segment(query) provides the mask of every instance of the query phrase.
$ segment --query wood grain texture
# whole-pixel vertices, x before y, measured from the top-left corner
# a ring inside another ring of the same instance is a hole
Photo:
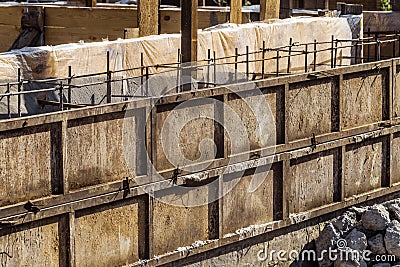
[[[138,5],[138,20],[139,32],[139,36],[145,36],[154,35],[158,34],[158,30],[159,6],[159,1],[157,0],[139,0]]]
[[[262,21],[270,19],[278,19],[279,17],[280,5],[280,1],[278,0],[260,0],[260,20]]]
[[[231,0],[230,7],[230,22],[232,23],[241,24],[242,22],[242,11],[241,13],[242,7],[242,1],[240,0]]]

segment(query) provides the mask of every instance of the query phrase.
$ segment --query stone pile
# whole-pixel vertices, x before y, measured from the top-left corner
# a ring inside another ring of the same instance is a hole
[[[337,267],[347,267],[360,266],[365,267],[369,266],[376,267],[400,267],[400,199],[395,200],[367,207],[358,208],[356,207],[351,208],[342,215],[328,223],[315,241],[316,251],[320,258],[318,262],[320,267],[326,267],[330,266]]]

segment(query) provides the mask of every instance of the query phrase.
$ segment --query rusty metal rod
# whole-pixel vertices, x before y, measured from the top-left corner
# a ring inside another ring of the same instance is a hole
[[[279,54],[279,50],[277,50],[276,53],[276,75],[278,78],[279,74],[279,56],[280,58]]]
[[[111,52],[107,51],[107,94],[106,92],[107,97],[106,101],[107,103],[111,103],[111,81],[110,64],[110,53]]]
[[[249,46],[246,46],[246,77],[248,81],[249,79]]]
[[[289,49],[288,54],[287,69],[287,73],[290,73],[291,57],[292,52],[293,38],[291,37],[289,41]]]
[[[305,48],[304,54],[305,56],[305,72],[308,72],[308,46],[306,43]]]
[[[18,68],[18,93],[20,93],[22,89],[21,78],[21,70],[22,69]],[[18,94],[18,100],[17,107],[18,113],[18,117],[21,117],[22,116],[21,109],[21,94]]]
[[[235,81],[237,82],[238,66],[238,49],[236,46],[235,51],[235,60],[234,64],[235,74]]]
[[[314,50],[313,52],[314,58],[313,70],[316,71],[317,59],[317,42],[318,41],[314,40],[314,48],[313,46]]]
[[[7,95],[7,104],[8,118],[11,118],[11,114],[10,99],[11,95]],[[7,87],[7,93],[10,93],[10,85],[8,82]]]
[[[265,42],[263,39],[262,52],[262,68],[261,72],[262,74],[261,76],[263,80],[265,76]]]
[[[67,79],[68,87],[68,102],[71,103],[72,101],[72,90],[71,86],[72,78],[72,67],[70,66],[68,66],[68,81]]]
[[[60,110],[63,111],[64,109],[63,93],[63,86],[62,82],[60,82],[59,89],[59,96],[60,106]]]
[[[206,82],[209,83],[210,81],[210,73],[211,57],[211,49],[208,49],[207,52],[207,78]],[[207,83],[206,87],[208,88],[209,86]]]
[[[331,38],[331,68],[334,68],[334,35],[332,35]]]

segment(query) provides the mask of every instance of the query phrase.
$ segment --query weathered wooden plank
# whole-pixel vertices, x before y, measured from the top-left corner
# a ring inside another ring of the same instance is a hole
[[[242,11],[242,0],[231,0],[230,7],[230,22],[232,23],[241,24],[242,22],[242,14],[241,9]]]
[[[116,29],[120,29],[132,27],[137,27],[137,10],[129,8],[94,8],[72,7],[45,7],[45,20],[46,26],[68,28],[97,28],[98,31],[111,28]]]
[[[139,28],[126,28],[125,31],[124,35],[124,39],[138,38],[139,36]]]
[[[280,1],[278,0],[260,0],[260,20],[263,21],[269,19],[277,19],[279,18],[280,6]]]
[[[0,25],[3,26],[7,26],[5,25],[11,26],[20,25],[21,23],[22,12],[24,8],[23,6],[1,6],[0,11]]]
[[[139,35],[141,36],[145,36],[154,35],[158,34],[159,18],[159,1],[157,0],[139,0],[138,3],[138,17]]]
[[[104,39],[111,40],[115,40],[119,38],[124,38],[124,30],[123,28],[116,30],[111,30],[107,32],[107,30],[103,31],[98,31],[101,29],[69,28],[45,28],[45,32],[46,40],[45,38],[46,45],[55,45],[69,43],[74,43],[78,42],[82,40],[86,42],[102,41]]]
[[[198,19],[198,10],[197,6],[198,4],[197,0],[189,0],[187,1],[182,1],[181,14],[181,30],[181,44],[182,58],[182,62],[192,62],[197,60],[197,41]]]

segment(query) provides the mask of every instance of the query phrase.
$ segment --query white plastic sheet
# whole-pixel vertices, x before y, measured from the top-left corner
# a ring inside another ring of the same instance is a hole
[[[0,59],[1,81],[17,81],[17,68],[21,68],[24,79],[37,79],[68,76],[68,66],[71,66],[73,75],[81,75],[106,71],[107,50],[110,54],[110,71],[141,67],[141,53],[143,53],[143,62],[145,66],[170,63],[176,63],[178,59],[178,51],[180,47],[180,34],[164,34],[160,35],[132,39],[91,43],[79,43],[23,49],[1,54]],[[273,48],[288,45],[290,37],[295,42],[303,43],[316,41],[328,43],[319,45],[318,49],[329,48],[332,35],[341,40],[348,40],[357,35],[352,31],[360,31],[362,22],[361,16],[357,19],[324,17],[320,18],[308,17],[298,17],[267,23],[258,22],[240,25],[225,24],[199,31],[198,40],[198,60],[207,59],[208,50],[215,54],[217,58],[232,57],[220,60],[216,63],[233,62],[236,48],[240,54],[244,54],[247,46],[249,52],[260,51],[264,41],[267,48]],[[95,103],[103,94],[98,87],[92,87],[74,93],[74,103]],[[291,58],[291,72],[304,71],[304,55]],[[338,65],[349,65],[351,60],[342,58],[351,55],[351,48],[338,49]],[[24,113],[41,112],[36,102],[30,98],[31,103],[22,103]],[[330,65],[331,56],[330,51],[318,53],[317,64],[323,64]],[[276,63],[273,59],[265,63],[265,71],[271,73],[276,72]],[[261,73],[261,61],[250,63],[249,72]],[[287,59],[279,61],[280,71],[285,72],[287,68]],[[134,70],[120,74],[131,76],[140,74],[140,70]],[[249,55],[250,60],[256,59],[261,60],[261,53]],[[276,57],[276,52],[272,51],[266,53],[266,58]],[[313,54],[309,54],[308,62],[310,69],[313,64]],[[238,64],[239,71],[244,72],[246,68],[245,64]],[[306,49],[302,46],[292,48],[296,50],[302,50]],[[26,109],[27,105],[38,107]],[[161,70],[152,68],[151,72]],[[3,104],[1,113],[5,113]],[[238,60],[245,60],[244,55]],[[11,112],[16,112],[14,105]],[[283,51],[280,56],[287,55]],[[309,52],[314,48],[310,45]],[[55,93],[53,98],[57,98]]]

